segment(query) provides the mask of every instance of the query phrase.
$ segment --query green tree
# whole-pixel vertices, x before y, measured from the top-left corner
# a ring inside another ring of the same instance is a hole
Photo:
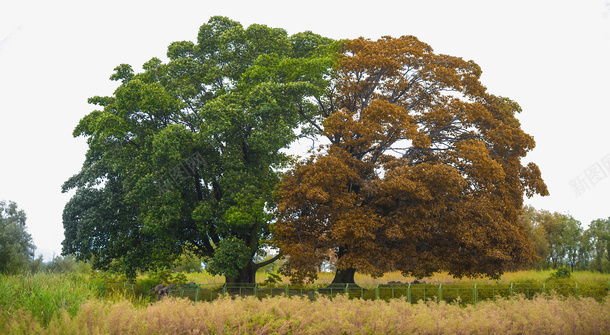
[[[582,255],[585,250],[582,243],[583,239],[583,229],[580,222],[569,215],[556,212],[552,213],[546,210],[538,210],[531,206],[525,206],[520,217],[520,221],[524,226],[527,233],[531,241],[535,246],[537,255],[539,260],[537,264],[543,268],[556,268],[565,264],[569,264],[572,272],[577,263],[583,263]]]
[[[27,268],[28,264],[33,260],[35,247],[32,241],[31,235],[26,230],[26,215],[23,210],[19,210],[17,204],[11,201],[0,201],[0,273],[7,273],[11,274],[16,273]]]
[[[565,215],[561,215],[562,227],[561,236],[562,234],[562,245],[564,252],[567,264],[569,264],[572,272],[574,271],[574,267],[579,260],[579,254],[580,246],[582,239],[583,229],[581,225],[581,222],[575,219],[571,215],[567,215],[563,214]]]
[[[580,237],[578,248],[578,262],[581,266],[581,270],[588,270],[590,267],[591,256],[592,250],[592,244],[590,232],[588,229],[585,229]]]
[[[112,97],[92,97],[89,102],[104,107],[82,118],[73,135],[87,137],[89,148],[82,170],[64,184],[63,190],[76,189],[76,193],[65,207],[63,219],[65,230],[63,254],[74,254],[81,260],[92,259],[95,268],[118,270],[133,278],[137,271],[165,267],[169,268],[183,253],[191,253],[205,261],[209,272],[225,276],[228,282],[253,282],[256,270],[280,257],[257,263],[255,259],[268,244],[270,233],[268,227],[275,207],[272,192],[280,178],[280,171],[288,166],[291,158],[283,152],[296,137],[295,132],[303,119],[315,119],[324,105],[324,95],[335,56],[333,41],[310,32],[299,33],[289,37],[284,30],[255,24],[244,29],[239,23],[223,17],[213,17],[200,28],[196,43],[185,41],[172,43],[168,48],[168,63],[155,58],[145,64],[141,73],[136,73],[126,64],[118,66],[110,79],[122,82]]]
[[[599,272],[603,272],[608,269],[608,263],[610,260],[610,218],[606,219],[597,219],[591,222],[587,230],[591,243],[591,251],[594,265],[592,264]]]
[[[544,228],[546,234],[546,238],[548,242],[548,248],[549,252],[547,256],[547,261],[548,267],[556,268],[561,265],[565,257],[565,250],[563,244],[562,230],[563,230],[561,214],[556,212],[552,213],[542,210],[539,219],[541,224]]]

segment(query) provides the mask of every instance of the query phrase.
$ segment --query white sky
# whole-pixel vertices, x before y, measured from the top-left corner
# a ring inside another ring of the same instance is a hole
[[[89,1],[0,0],[0,200],[14,200],[28,215],[27,225],[40,254],[48,260],[53,254],[60,255],[63,236],[62,211],[71,194],[61,194],[60,187],[65,180],[79,171],[87,148],[84,138],[72,138],[72,131],[80,119],[95,108],[85,101],[95,95],[111,95],[117,84],[108,79],[116,65],[127,62],[139,71],[143,63],[153,57],[164,58],[167,46],[173,41],[195,40],[199,26],[215,15],[227,16],[247,26],[255,22],[286,29],[289,34],[307,30],[332,38],[345,38],[414,35],[439,52],[474,60],[484,71],[482,80],[492,94],[510,97],[524,108],[520,118],[524,130],[535,137],[538,146],[526,157],[540,166],[552,196],[525,200],[537,208],[571,214],[586,226],[591,220],[610,217],[610,57],[610,0],[426,1],[379,0],[375,1],[263,1],[131,1],[127,0]],[[586,187],[579,195],[571,185],[574,180]]]

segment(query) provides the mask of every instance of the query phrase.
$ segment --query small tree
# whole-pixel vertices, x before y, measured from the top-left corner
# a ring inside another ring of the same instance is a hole
[[[0,273],[16,273],[27,268],[29,262],[33,260],[35,247],[32,241],[31,235],[26,230],[26,215],[23,210],[19,210],[17,204],[11,201],[8,202],[0,201]]]

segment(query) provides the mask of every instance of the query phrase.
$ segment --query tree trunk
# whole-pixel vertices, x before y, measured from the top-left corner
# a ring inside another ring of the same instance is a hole
[[[349,268],[347,269],[337,269],[335,276],[331,284],[355,284],[354,275],[357,269],[353,268]],[[337,263],[347,252],[347,246],[343,246],[338,248],[337,253]]]
[[[226,280],[226,284],[236,285],[243,284],[253,284],[256,282],[255,279],[256,271],[254,270],[253,263],[249,262],[245,268],[240,270],[237,277],[229,277],[225,276]]]
[[[337,284],[339,283],[344,284],[348,283],[351,284],[355,284],[354,275],[356,271],[356,269],[352,268],[342,270],[340,269],[337,270],[334,278],[332,282],[332,284]]]

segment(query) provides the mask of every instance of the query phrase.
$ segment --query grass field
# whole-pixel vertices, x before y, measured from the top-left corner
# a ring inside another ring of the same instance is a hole
[[[506,273],[498,280],[494,280],[487,278],[478,278],[474,279],[470,278],[455,279],[446,273],[438,273],[431,277],[427,278],[419,279],[419,281],[433,284],[444,283],[442,284],[477,283],[485,284],[492,283],[526,282],[531,283],[543,282],[555,271],[551,270],[543,271],[526,270]],[[405,277],[399,272],[386,273],[382,278],[374,278],[368,275],[356,273],[355,278],[355,282],[360,285],[364,285],[385,284],[391,281],[398,282],[409,283],[418,279],[414,277]],[[610,274],[604,273],[585,271],[577,271],[572,274],[572,278],[578,282],[597,282],[610,283]],[[186,275],[188,281],[192,281],[199,284],[224,284],[224,277],[220,276],[213,276],[205,272],[200,273],[192,273]],[[314,283],[323,284],[327,284],[331,283],[334,277],[334,273],[319,273],[318,278]],[[258,283],[263,283],[268,276],[263,273],[258,273],[256,278]],[[290,282],[288,278],[281,276],[282,283],[286,284]]]
[[[212,302],[197,303],[184,299],[167,299],[158,303],[144,296],[128,294],[124,291],[108,291],[102,298],[97,290],[88,283],[88,277],[68,275],[38,274],[31,276],[0,276],[0,334],[223,334],[267,334],[416,333],[569,333],[610,334],[610,301],[606,298],[599,299],[564,297],[552,293],[530,299],[518,294],[512,299],[498,298],[496,302],[483,300],[477,304],[460,304],[459,300],[450,303],[427,301],[411,304],[405,302],[404,298],[386,301],[378,300],[348,299],[343,295],[332,297],[320,296],[314,300],[279,296],[271,298],[236,297],[219,299]],[[426,283],[459,284],[478,283],[543,282],[552,272],[523,271],[505,274],[499,281],[487,281],[483,279],[453,279],[445,274],[423,279]],[[355,280],[364,286],[393,281],[410,282],[415,278],[405,278],[398,274],[390,274],[376,279],[360,275]],[[610,275],[586,272],[573,273],[574,279],[581,283],[609,283]],[[224,278],[201,274],[189,274],[187,279],[203,284],[221,284]],[[321,274],[319,284],[330,283],[333,274]],[[266,276],[259,276],[259,281],[263,282]]]

